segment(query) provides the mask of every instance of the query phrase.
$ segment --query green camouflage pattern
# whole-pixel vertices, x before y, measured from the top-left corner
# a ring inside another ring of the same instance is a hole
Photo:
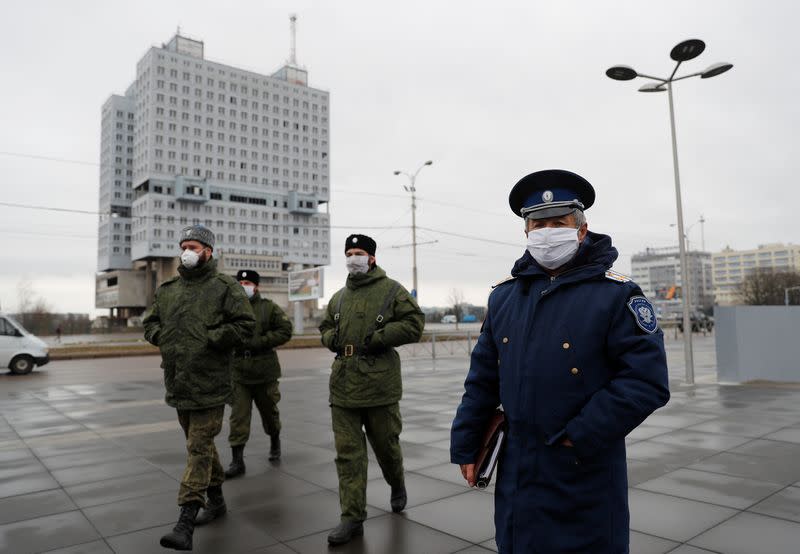
[[[345,287],[333,295],[327,307],[326,315],[319,328],[323,345],[338,354],[333,363],[329,384],[330,388],[330,404],[348,408],[380,406],[398,402],[402,395],[401,366],[400,358],[394,347],[419,341],[424,327],[424,315],[406,289],[400,285],[384,314],[384,320],[368,340],[366,335],[390,291],[398,283],[387,277],[383,269],[377,266],[367,273],[348,276]],[[341,310],[339,332],[337,337],[334,317],[341,294],[345,294]],[[353,345],[356,354],[348,357],[341,354],[347,345]]]
[[[217,261],[213,259],[193,269],[179,268],[179,276],[163,283],[157,290],[153,306],[146,313],[144,323],[146,340],[159,347],[161,353],[167,404],[178,409],[199,409],[222,405],[229,401],[232,392],[231,371],[233,350],[249,341],[255,327],[255,319],[249,302],[241,286],[232,278],[217,272]]]
[[[384,478],[390,486],[399,486],[404,484],[403,459],[399,438],[402,428],[399,402],[384,406],[354,409],[331,406],[335,446],[337,455],[335,460],[339,482],[341,517],[342,521],[363,521],[366,517],[366,496],[368,459],[366,445],[368,439],[379,464]]]
[[[187,464],[181,479],[178,497],[178,505],[183,505],[190,502],[198,502],[205,508],[206,491],[210,487],[221,486],[224,481],[224,470],[220,462],[219,456],[215,446],[214,439],[221,431],[224,414],[224,405],[205,409],[177,410],[179,422],[186,436]]]
[[[269,435],[279,434],[281,426],[278,404],[281,398],[278,381],[274,380],[263,383],[249,384],[234,382],[234,393],[231,408],[229,442],[232,447],[245,445],[249,439],[252,414],[252,406],[254,402],[260,415],[264,431]]]
[[[274,349],[290,340],[292,333],[292,324],[282,309],[272,301],[261,296],[257,291],[249,301],[255,316],[256,324],[253,336],[247,344],[237,349],[234,361],[233,370],[234,381],[241,383],[251,384],[277,380],[281,374],[281,370],[277,354]]]

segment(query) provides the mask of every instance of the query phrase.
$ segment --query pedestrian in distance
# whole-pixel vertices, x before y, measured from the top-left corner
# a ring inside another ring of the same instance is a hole
[[[183,228],[179,241],[181,252],[178,276],[163,283],[157,290],[154,303],[144,317],[145,339],[160,349],[166,394],[166,403],[177,410],[178,420],[186,438],[187,462],[178,493],[179,519],[173,530],[160,539],[161,546],[178,550],[192,550],[196,516],[202,507],[212,511],[217,517],[226,511],[222,488],[224,473],[214,442],[222,427],[225,404],[231,402],[232,390],[231,364],[234,350],[248,343],[256,325],[252,309],[243,289],[232,277],[219,273],[213,256],[214,234],[201,224]]]
[[[419,341],[424,327],[424,316],[413,297],[397,282],[387,277],[385,271],[376,264],[376,242],[366,235],[354,234],[347,237],[344,249],[348,275],[345,287],[334,294],[327,307],[326,315],[319,328],[323,345],[336,353],[329,382],[332,425],[334,434],[341,514],[341,522],[328,536],[328,542],[333,545],[348,543],[354,536],[363,534],[363,522],[366,517],[367,456],[366,441],[370,442],[386,481],[391,486],[390,503],[393,512],[402,512],[407,502],[400,437],[402,425],[399,403],[402,395],[401,362],[395,347]]]
[[[275,348],[289,341],[292,335],[292,324],[282,309],[271,300],[261,295],[259,287],[260,276],[255,270],[239,270],[236,277],[248,297],[256,319],[256,326],[252,339],[243,347],[236,350],[234,359],[233,372],[234,395],[231,408],[229,441],[232,451],[232,461],[225,474],[226,478],[235,478],[245,473],[244,449],[250,435],[252,407],[254,402],[260,415],[263,428],[270,438],[269,461],[280,460],[281,452],[280,435],[281,425],[278,404],[281,398],[278,381],[281,374],[280,364]]]
[[[503,554],[620,554],[629,552],[629,520],[625,436],[669,399],[667,366],[663,338],[654,310],[636,283],[610,269],[618,255],[609,236],[588,231],[584,211],[594,203],[595,193],[588,180],[565,170],[544,170],[525,176],[513,187],[508,200],[514,215],[524,218],[528,249],[514,265],[510,278],[497,285],[489,296],[487,314],[471,360],[464,393],[451,430],[451,458],[471,487],[476,483],[475,461],[485,429],[498,405],[503,404],[509,433],[502,452],[496,481],[494,518],[498,551]]]

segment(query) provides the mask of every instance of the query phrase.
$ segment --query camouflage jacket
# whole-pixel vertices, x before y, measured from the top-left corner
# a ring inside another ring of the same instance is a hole
[[[337,354],[332,366],[330,381],[330,404],[342,407],[365,407],[385,405],[399,401],[402,395],[401,366],[399,356],[394,347],[409,343],[417,342],[420,338],[424,327],[424,316],[415,301],[407,291],[395,281],[387,277],[383,269],[376,265],[369,273],[349,276],[345,287],[333,295],[328,305],[326,315],[319,328],[323,344]],[[384,312],[382,323],[375,320],[393,288],[395,292]],[[335,315],[342,295],[341,308],[337,330]]]
[[[253,384],[276,380],[281,376],[281,370],[277,354],[274,348],[287,342],[292,337],[292,324],[281,308],[277,306],[274,302],[255,293],[250,301],[256,320],[256,326],[253,336],[247,344],[236,349],[233,370],[233,377],[235,381],[245,384]]]
[[[253,313],[242,287],[231,277],[218,273],[216,259],[192,269],[179,267],[179,276],[163,283],[157,290],[154,303],[144,318],[145,339],[161,349],[167,404],[178,409],[202,409],[221,405],[229,401],[232,392],[231,367],[233,350],[244,344],[251,338],[255,324]]]

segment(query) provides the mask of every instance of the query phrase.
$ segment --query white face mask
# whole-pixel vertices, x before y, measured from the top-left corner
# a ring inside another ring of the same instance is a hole
[[[576,253],[579,246],[578,229],[572,228],[552,228],[548,227],[528,232],[527,249],[535,260],[542,266],[548,269],[555,269],[570,261]]]
[[[365,255],[355,255],[353,256],[346,257],[346,266],[349,274],[352,275],[367,273],[369,269],[369,256]]]
[[[200,259],[200,255],[196,252],[189,249],[187,249],[182,252],[180,256],[181,262],[184,267],[188,269],[192,269],[198,265]]]
[[[252,285],[242,285],[244,291],[248,298],[252,298],[255,292],[255,287]]]

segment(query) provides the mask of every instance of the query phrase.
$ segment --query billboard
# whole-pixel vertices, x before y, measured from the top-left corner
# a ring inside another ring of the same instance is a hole
[[[290,272],[288,274],[288,299],[290,302],[316,299],[323,297],[323,266],[314,268]]]

